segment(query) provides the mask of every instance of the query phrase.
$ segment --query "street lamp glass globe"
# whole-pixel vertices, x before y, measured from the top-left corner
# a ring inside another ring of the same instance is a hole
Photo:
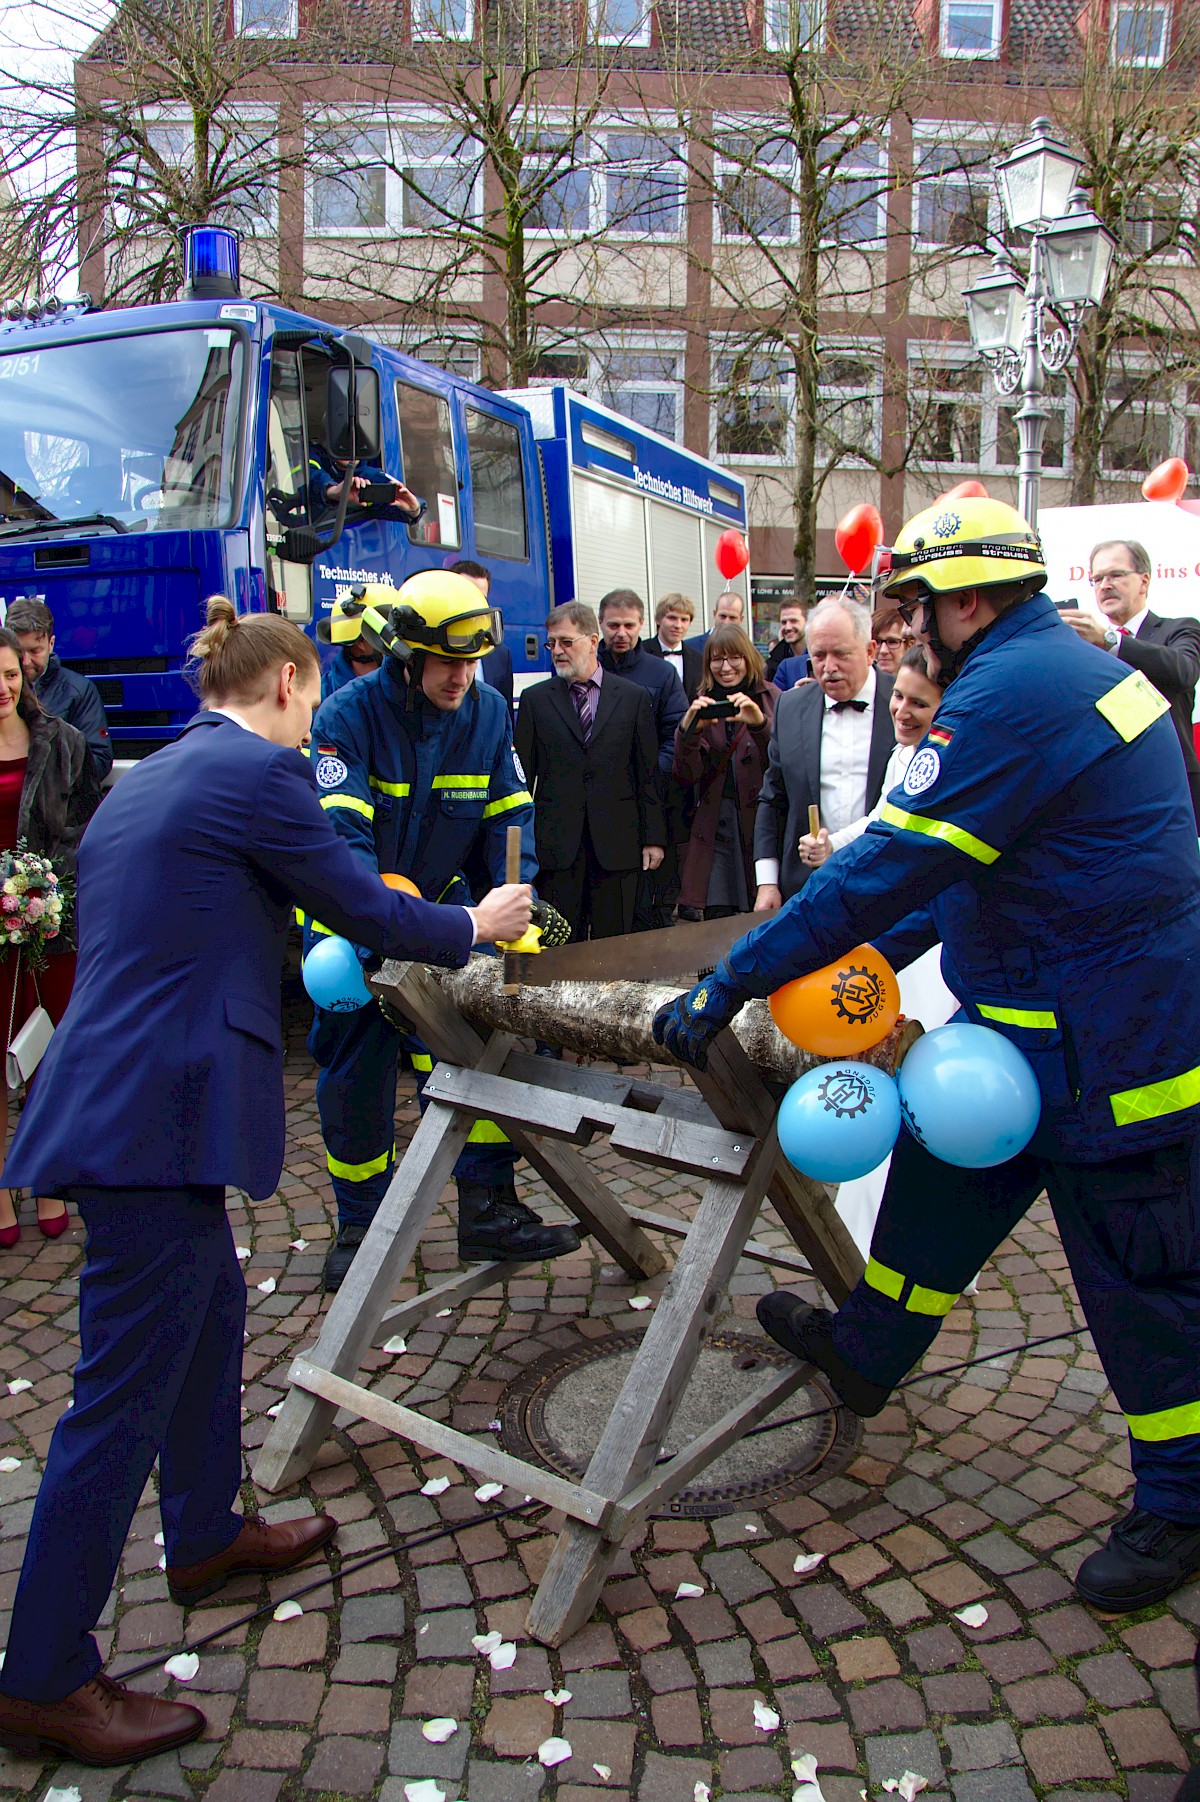
[[[1069,197],[1076,184],[1082,163],[1054,133],[1049,118],[1038,118],[1033,123],[1030,137],[996,165],[996,173],[1007,223],[1011,230],[1031,229],[1042,226],[1059,217],[1066,211]]]
[[[964,293],[964,297],[973,346],[978,354],[994,354],[1006,349],[1019,350],[1022,344],[1024,289],[1012,266],[1002,254],[994,258],[992,271]]]
[[[1052,300],[1059,305],[1099,304],[1103,297],[1115,248],[1115,239],[1088,206],[1083,191],[1075,189],[1066,216],[1048,228],[1043,237],[1046,274]]]

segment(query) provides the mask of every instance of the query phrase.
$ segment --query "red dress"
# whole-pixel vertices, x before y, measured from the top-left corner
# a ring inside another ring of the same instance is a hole
[[[13,1019],[13,1031],[17,1031],[41,1001],[56,1026],[60,1022],[70,998],[76,966],[75,952],[52,953],[35,978],[24,958],[20,959],[20,987],[13,1011],[13,986],[19,959],[9,950],[0,960],[0,1033],[7,1048],[9,1019]],[[28,759],[0,760],[0,850],[16,849],[20,807]]]

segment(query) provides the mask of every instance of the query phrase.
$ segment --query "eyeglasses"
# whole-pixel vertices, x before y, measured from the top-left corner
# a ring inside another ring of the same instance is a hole
[[[880,645],[886,645],[892,647],[902,647],[906,641],[904,635],[880,635],[875,642]]]
[[[710,660],[712,668],[731,667],[736,666],[745,662],[744,656],[739,655],[715,656]]]
[[[1125,569],[1117,569],[1089,575],[1088,579],[1092,586],[1098,586],[1106,581],[1115,580],[1121,580],[1137,576],[1143,572]]]
[[[580,636],[560,637],[548,636],[546,640],[547,649],[552,650],[556,648],[567,649],[574,645],[583,641]]]
[[[891,603],[899,614],[907,627],[915,630],[916,616],[919,609],[924,609],[928,601],[932,600],[933,596],[925,596],[910,600],[902,600],[898,598],[890,597]]]

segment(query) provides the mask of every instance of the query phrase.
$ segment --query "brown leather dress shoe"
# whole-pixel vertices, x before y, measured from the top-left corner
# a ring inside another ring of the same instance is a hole
[[[253,1572],[276,1574],[298,1565],[333,1538],[339,1523],[328,1514],[271,1524],[258,1515],[246,1516],[240,1533],[227,1548],[210,1558],[187,1566],[168,1566],[166,1573],[170,1598],[180,1606],[192,1606],[216,1592],[234,1575]]]
[[[40,1703],[0,1695],[0,1745],[13,1752],[35,1756],[48,1752],[67,1755],[88,1765],[117,1766],[148,1758],[196,1739],[206,1727],[206,1717],[196,1707],[153,1697],[118,1684],[102,1673],[58,1702]]]

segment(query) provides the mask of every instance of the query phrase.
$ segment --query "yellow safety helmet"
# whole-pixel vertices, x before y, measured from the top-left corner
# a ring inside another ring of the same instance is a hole
[[[335,601],[329,618],[318,623],[318,637],[325,643],[344,644],[362,636],[376,649],[406,660],[415,652],[425,652],[451,659],[477,659],[496,647],[503,637],[500,611],[490,607],[478,587],[462,575],[442,570],[426,570],[413,575],[397,590],[383,583],[354,586],[348,598]]]
[[[929,595],[976,588],[980,589],[1028,580],[1031,595],[1046,585],[1047,574],[1037,533],[1014,507],[987,497],[944,498],[918,514],[903,527],[894,547],[881,546],[876,552],[871,576],[876,606],[895,596],[898,590],[916,581]]]

